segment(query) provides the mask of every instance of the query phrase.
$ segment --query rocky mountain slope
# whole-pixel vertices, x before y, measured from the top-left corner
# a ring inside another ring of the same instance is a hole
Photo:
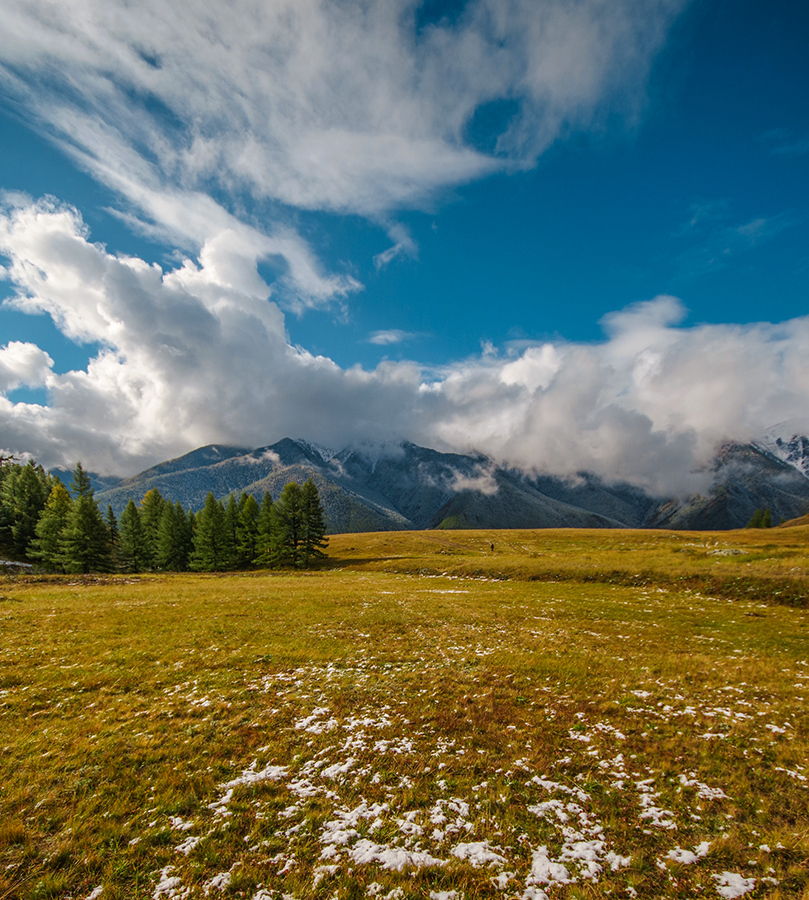
[[[757,448],[791,465],[809,478],[809,423],[799,420],[790,420],[779,424],[768,430],[762,438],[754,443]]]
[[[97,500],[120,513],[131,496],[137,503],[151,487],[193,509],[201,508],[209,490],[220,498],[246,490],[259,498],[265,490],[277,498],[286,483],[313,478],[320,491],[330,533],[430,528],[655,527],[687,529],[724,529],[744,526],[757,508],[769,507],[775,522],[809,513],[809,479],[802,464],[808,458],[797,453],[802,445],[793,441],[795,450],[774,451],[764,444],[727,444],[719,450],[713,464],[713,487],[706,495],[682,499],[653,497],[627,484],[608,484],[586,473],[573,480],[533,475],[500,466],[485,456],[444,453],[406,443],[334,452],[305,441],[286,439],[259,449],[211,445],[153,467],[132,478],[97,486]]]

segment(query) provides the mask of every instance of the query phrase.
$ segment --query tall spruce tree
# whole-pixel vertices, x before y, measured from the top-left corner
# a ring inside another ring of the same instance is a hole
[[[259,519],[261,511],[258,503],[253,495],[243,493],[239,503],[240,507],[236,535],[236,568],[247,569],[252,567],[257,554],[257,543],[259,527]]]
[[[119,530],[117,519],[111,504],[108,504],[107,511],[104,519],[107,530],[112,564],[113,569],[117,568],[118,562]]]
[[[239,506],[232,491],[229,496],[226,504],[224,504],[227,530],[230,547],[230,564],[229,568],[236,567],[236,561],[237,533],[238,528]]]
[[[120,517],[119,528],[118,563],[122,571],[133,572],[141,572],[149,565],[149,553],[139,510],[131,497]]]
[[[16,474],[5,483],[10,516],[10,534],[15,554],[27,559],[29,546],[36,536],[36,525],[47,501],[51,486],[50,480],[41,466],[30,460],[26,465],[18,467]]]
[[[33,559],[39,560],[46,570],[52,572],[63,572],[63,539],[73,501],[67,489],[59,480],[55,479],[45,507],[36,525],[36,536],[30,545],[29,554]]]
[[[197,571],[224,571],[232,566],[232,540],[229,534],[225,511],[221,503],[209,491],[203,509],[196,515],[196,528],[194,536],[194,549],[191,560],[191,568]]]
[[[70,510],[63,537],[63,566],[66,572],[83,573],[109,570],[111,562],[108,531],[94,497],[94,492],[88,475],[78,462],[71,484],[71,488],[76,496]]]
[[[186,515],[180,503],[172,504],[166,501],[161,518],[158,534],[158,540],[156,562],[158,568],[168,571],[185,571],[188,567],[190,551],[190,532]]]
[[[140,503],[140,516],[147,547],[148,557],[147,568],[157,568],[157,559],[158,535],[161,519],[166,502],[157,488],[152,488],[145,494]]]
[[[272,559],[273,564],[301,566],[301,546],[304,535],[304,518],[302,488],[297,482],[290,482],[284,487],[278,500],[274,505],[274,525],[271,537]]]
[[[270,493],[265,491],[262,498],[259,514],[257,521],[256,547],[253,561],[255,565],[261,568],[271,566],[273,562],[273,553],[272,548],[274,524],[274,505]]]
[[[325,536],[326,528],[323,509],[320,499],[318,490],[311,477],[303,487],[301,491],[303,531],[300,549],[300,561],[303,566],[308,568],[313,560],[326,557],[324,550],[328,545],[328,540]]]

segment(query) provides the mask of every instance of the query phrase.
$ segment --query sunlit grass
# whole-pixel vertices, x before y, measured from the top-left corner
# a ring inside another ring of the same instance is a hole
[[[296,898],[413,897],[718,897],[726,872],[752,897],[801,897],[809,886],[809,649],[807,609],[781,602],[776,591],[790,584],[789,604],[798,604],[807,579],[807,529],[678,536],[635,532],[476,532],[332,537],[328,570],[302,574],[5,580],[0,592],[0,897],[292,897]],[[740,571],[755,600],[735,598]]]

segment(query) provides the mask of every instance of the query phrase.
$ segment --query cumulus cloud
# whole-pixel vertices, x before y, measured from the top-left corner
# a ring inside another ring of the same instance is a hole
[[[300,436],[332,446],[406,439],[443,450],[481,451],[500,461],[531,470],[566,475],[587,471],[663,493],[689,491],[703,484],[698,473],[721,440],[757,438],[774,422],[809,413],[809,317],[774,324],[683,326],[686,311],[675,297],[662,297],[618,311],[604,319],[605,338],[599,343],[546,342],[503,354],[490,347],[478,357],[430,371],[412,362],[384,362],[370,372],[358,366],[347,369],[289,344],[282,312],[250,270],[243,274],[244,245],[221,241],[171,270],[114,254],[93,241],[76,210],[44,202],[6,208],[0,215],[0,251],[7,259],[6,275],[17,293],[9,302],[26,311],[48,313],[66,335],[102,347],[84,370],[57,373],[48,355],[31,344],[13,342],[0,349],[0,433],[7,448],[30,452],[45,463],[71,465],[79,458],[97,471],[128,473],[210,442],[260,447],[286,436]],[[17,384],[46,385],[49,405],[15,403],[6,396]]]
[[[0,393],[7,393],[21,386],[25,386],[34,388],[44,386],[53,365],[53,360],[49,355],[34,344],[27,342],[12,341],[5,346],[0,348]]]

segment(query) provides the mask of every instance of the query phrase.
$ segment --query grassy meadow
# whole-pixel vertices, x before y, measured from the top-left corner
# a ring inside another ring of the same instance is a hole
[[[542,898],[659,897],[809,897],[809,526],[714,534],[620,531],[433,532],[334,536],[326,565],[316,572],[143,576],[12,576],[0,578],[0,898],[247,898],[261,900]]]

